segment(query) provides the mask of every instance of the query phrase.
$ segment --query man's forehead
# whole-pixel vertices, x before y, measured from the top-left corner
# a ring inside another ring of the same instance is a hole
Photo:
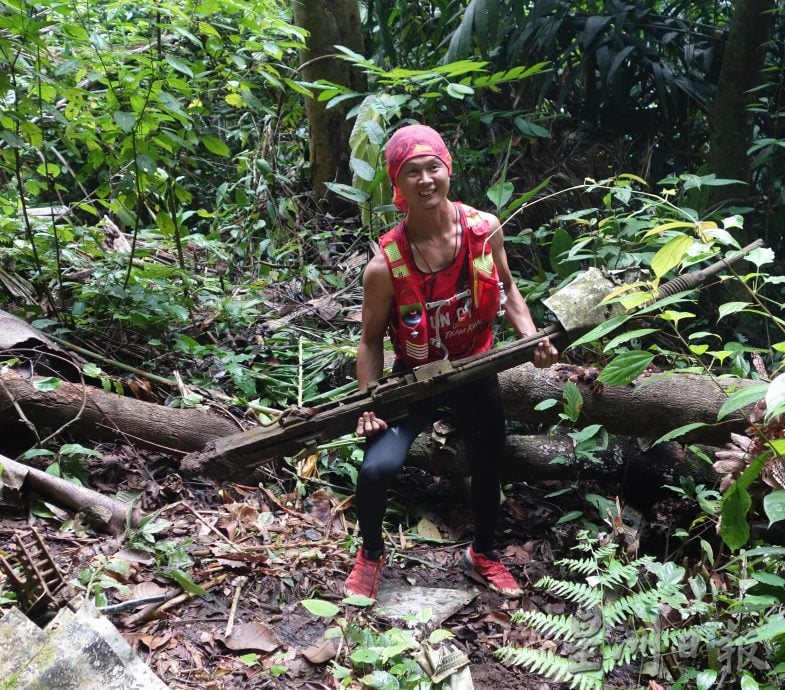
[[[410,167],[416,167],[424,165],[428,165],[434,162],[438,162],[443,164],[443,162],[438,156],[432,155],[421,155],[410,158],[403,164],[402,168]]]

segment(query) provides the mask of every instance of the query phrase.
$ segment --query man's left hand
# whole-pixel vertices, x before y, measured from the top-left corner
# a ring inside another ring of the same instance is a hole
[[[540,368],[545,368],[549,367],[558,361],[559,353],[555,346],[551,344],[548,338],[544,338],[536,347],[533,354],[532,361],[535,367]]]

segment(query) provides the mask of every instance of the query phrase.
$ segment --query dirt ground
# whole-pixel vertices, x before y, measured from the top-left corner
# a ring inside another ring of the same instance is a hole
[[[62,531],[59,519],[39,519],[5,507],[0,517],[0,550],[13,553],[12,531],[29,528],[38,532],[74,592],[83,591],[89,568],[109,604],[168,591],[182,595],[163,604],[141,605],[110,617],[138,654],[171,689],[233,690],[263,688],[337,688],[332,662],[350,667],[351,644],[325,639],[325,630],[341,619],[358,623],[364,630],[379,631],[407,624],[381,615],[374,609],[343,604],[342,583],[350,568],[356,543],[350,494],[340,503],[327,492],[316,472],[296,478],[280,470],[259,485],[219,485],[181,478],[171,457],[139,453],[129,447],[111,447],[88,468],[93,487],[106,492],[139,491],[141,509],[169,523],[165,530],[146,537],[138,531],[117,538],[80,530]],[[547,498],[558,486],[509,485],[500,523],[498,551],[526,591],[522,599],[509,601],[474,584],[456,566],[469,538],[468,509],[459,492],[445,480],[407,469],[396,486],[390,504],[403,523],[387,522],[390,559],[384,573],[383,588],[406,598],[407,587],[457,589],[468,601],[439,625],[455,635],[454,644],[467,655],[475,689],[543,690],[562,686],[498,661],[493,652],[503,646],[542,645],[534,633],[509,619],[520,607],[563,613],[566,605],[538,592],[533,585],[543,574],[559,575],[552,562],[569,552],[578,523],[557,524],[558,518],[576,507],[574,493]],[[164,571],[174,563],[209,595],[185,596]],[[339,614],[330,620],[313,614],[301,602],[316,599],[338,605]],[[601,491],[612,498],[619,487],[605,486]],[[619,687],[643,685],[639,680]],[[297,485],[308,487],[298,496]]]

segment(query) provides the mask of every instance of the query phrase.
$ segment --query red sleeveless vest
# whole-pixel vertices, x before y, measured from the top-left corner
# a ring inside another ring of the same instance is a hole
[[[463,232],[460,252],[452,264],[431,274],[421,272],[416,266],[403,222],[383,235],[379,241],[390,272],[395,294],[395,303],[389,321],[389,333],[397,359],[402,360],[409,368],[444,358],[457,359],[489,350],[493,344],[492,323],[500,310],[500,286],[489,239],[489,223],[475,209],[456,202]]]

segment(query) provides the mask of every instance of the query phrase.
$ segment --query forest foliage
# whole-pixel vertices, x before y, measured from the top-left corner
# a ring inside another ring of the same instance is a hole
[[[561,0],[362,2],[364,55],[337,45],[335,55],[367,75],[368,92],[358,93],[339,83],[306,83],[300,77],[299,53],[309,39],[280,0],[64,2],[5,0],[0,4],[0,306],[52,335],[123,362],[125,365],[165,375],[179,370],[193,386],[219,387],[263,421],[288,405],[352,389],[344,366],[352,360],[357,336],[359,268],[370,244],[395,218],[382,162],[383,141],[401,121],[426,121],[444,133],[455,159],[453,187],[456,198],[493,210],[504,222],[509,252],[523,292],[539,324],[550,318],[540,299],[590,265],[635,275],[613,297],[626,313],[582,339],[572,354],[580,361],[602,366],[606,386],[627,384],[656,363],[662,370],[762,379],[755,391],[731,394],[722,416],[758,403],[752,452],[748,443],[728,474],[724,487],[677,487],[703,510],[684,543],[699,542],[706,563],[729,568],[743,593],[768,586],[766,603],[713,592],[710,605],[734,626],[770,624],[762,686],[785,660],[778,551],[760,552],[739,566],[754,514],[764,514],[772,525],[785,517],[785,484],[762,483],[785,453],[781,415],[785,413],[782,222],[785,219],[784,12],[775,10],[759,86],[750,95],[749,180],[719,178],[707,165],[713,129],[722,125],[712,118],[733,3],[618,1],[568,3]],[[349,106],[351,185],[331,185],[331,192],[356,206],[341,218],[326,214],[309,185],[304,97]],[[760,236],[766,243],[710,291],[677,295],[655,310],[647,306],[663,280],[693,270]],[[329,318],[312,310],[306,318],[272,329],[283,305],[306,307],[335,294]],[[580,400],[550,401],[565,408],[565,421],[580,427]],[[324,451],[324,466],[344,467],[353,450]],[[693,600],[705,599],[710,579],[690,580]],[[601,428],[583,431],[588,446],[607,442]],[[122,371],[92,371],[122,382]],[[719,525],[719,546],[705,527]],[[679,439],[690,429],[674,429],[667,439]]]

